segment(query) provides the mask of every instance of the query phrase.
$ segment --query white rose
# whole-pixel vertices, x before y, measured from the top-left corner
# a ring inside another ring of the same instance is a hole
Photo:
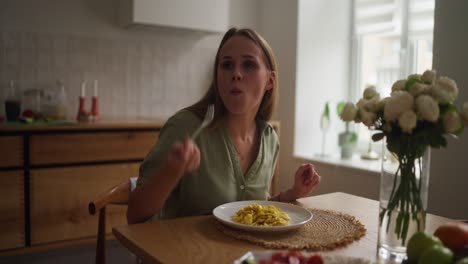
[[[468,102],[463,103],[462,112],[461,116],[464,123],[464,124],[468,126]]]
[[[379,110],[380,98],[379,94],[376,94],[374,97],[368,100],[367,101],[363,106],[365,110],[370,111],[375,113],[376,112]]]
[[[352,121],[356,118],[357,110],[358,110],[356,106],[353,103],[349,102],[347,103],[346,103],[341,114],[341,117],[343,121],[347,122]]]
[[[421,95],[416,98],[416,110],[419,118],[423,120],[426,120],[431,122],[435,122],[438,120],[440,112],[438,103],[430,96],[428,95]]]
[[[363,98],[366,99],[372,99],[376,94],[377,96],[377,92],[375,86],[371,85],[369,86],[364,90],[363,94]]]
[[[406,79],[402,79],[397,81],[392,85],[392,93],[397,91],[404,90],[405,86],[407,80]]]
[[[440,104],[449,104],[452,100],[452,96],[451,98],[450,94],[443,90],[439,87],[435,85],[431,85],[428,89],[428,94],[429,94]]]
[[[426,70],[421,77],[421,79],[423,82],[432,84],[435,80],[436,75],[436,71],[434,70]]]
[[[413,106],[413,101],[414,101],[413,97],[410,93],[402,91],[398,91],[394,93],[393,92],[391,97],[386,101],[384,108],[384,118],[387,122],[391,122],[397,120],[401,113],[408,110],[412,110]]]
[[[368,100],[363,98],[361,98],[357,103],[356,105],[358,109],[364,108],[364,107],[367,103]]]
[[[386,97],[381,100],[379,102],[377,109],[377,111],[383,110],[387,101],[388,101],[390,97]]]
[[[368,126],[369,127],[373,124],[376,118],[376,114],[372,112],[367,111],[362,108],[360,109],[359,110],[360,118],[364,125]]]
[[[456,84],[452,79],[445,77],[441,77],[436,81],[434,85],[429,88],[429,91],[434,98],[440,103],[442,104],[446,104],[450,103],[454,101],[458,95],[458,88]]]
[[[410,93],[414,96],[416,96],[420,94],[425,93],[428,89],[429,86],[428,85],[416,82],[410,88]]]
[[[417,122],[417,117],[415,113],[411,110],[406,110],[399,116],[398,121],[399,125],[401,128],[403,132],[405,132],[409,134],[411,134],[413,130],[416,126]]]
[[[459,114],[455,111],[452,111],[448,112],[444,115],[443,122],[445,132],[450,133],[452,133],[458,130],[461,126],[461,122]]]

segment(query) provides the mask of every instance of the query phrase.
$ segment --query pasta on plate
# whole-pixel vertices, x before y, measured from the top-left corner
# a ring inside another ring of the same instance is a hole
[[[256,226],[284,226],[288,225],[290,221],[290,217],[284,212],[279,209],[273,205],[261,205],[254,203],[243,208],[236,212],[231,218],[235,222],[247,225]]]

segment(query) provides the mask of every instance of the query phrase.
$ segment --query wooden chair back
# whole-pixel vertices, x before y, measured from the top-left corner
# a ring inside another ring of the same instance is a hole
[[[106,250],[105,246],[106,240],[106,205],[111,204],[123,205],[127,205],[129,200],[129,196],[132,189],[132,185],[131,180],[135,181],[136,178],[132,179],[126,180],[113,187],[101,195],[96,199],[90,202],[88,206],[88,210],[91,215],[95,215],[99,211],[98,223],[97,240],[96,251],[96,255],[95,264],[106,264]]]

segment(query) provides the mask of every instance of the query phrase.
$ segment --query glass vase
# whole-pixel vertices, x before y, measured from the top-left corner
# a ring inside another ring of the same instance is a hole
[[[415,232],[424,230],[427,206],[430,168],[430,147],[425,147],[420,155],[414,155],[414,152],[402,153],[397,154],[388,151],[384,142],[383,147],[383,153],[387,153],[382,160],[382,169],[380,183],[380,190],[379,199],[380,203],[377,254],[378,259],[392,262],[393,263],[401,263],[406,257],[406,246],[408,241]]]

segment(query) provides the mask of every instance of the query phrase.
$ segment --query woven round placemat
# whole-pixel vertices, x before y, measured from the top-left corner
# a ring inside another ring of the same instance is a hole
[[[310,222],[295,230],[285,232],[277,233],[250,232],[229,227],[216,220],[215,225],[221,232],[234,238],[251,242],[272,249],[281,249],[300,250],[319,251],[332,250],[349,244],[356,240],[358,240],[365,235],[366,230],[363,224],[353,216],[335,211],[309,208],[307,209],[313,213],[313,217]]]

